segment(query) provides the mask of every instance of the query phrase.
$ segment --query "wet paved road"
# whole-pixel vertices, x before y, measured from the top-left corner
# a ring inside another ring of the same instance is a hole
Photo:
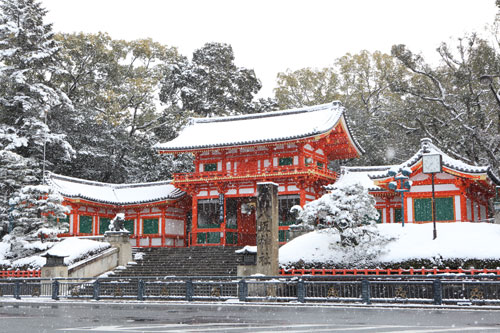
[[[147,332],[286,332],[290,333],[301,332],[487,332],[500,332],[500,310],[466,310],[379,308],[364,308],[333,306],[288,306],[241,304],[180,304],[110,303],[98,302],[79,303],[51,302],[35,304],[24,302],[0,302],[0,332]]]

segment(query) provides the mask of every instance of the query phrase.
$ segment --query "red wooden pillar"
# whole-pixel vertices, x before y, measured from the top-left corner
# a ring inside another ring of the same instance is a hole
[[[71,205],[72,209],[71,214],[72,214],[73,226],[72,235],[77,235],[78,233],[79,216],[78,213],[78,205]]]
[[[161,211],[161,219],[159,225],[159,232],[161,239],[161,246],[164,247],[165,247],[165,238],[166,222],[165,211],[166,207],[164,206],[162,206]],[[173,239],[175,246],[175,238],[174,241]]]
[[[385,209],[386,221],[385,223],[391,223],[391,216],[390,212],[391,210],[390,205],[390,201],[389,197],[385,197],[384,201],[385,205]]]
[[[197,230],[197,199],[195,195],[193,195],[192,200],[192,221],[191,236],[190,234],[191,240],[191,245],[197,245],[197,236],[196,238]]]
[[[468,221],[467,216],[467,202],[465,192],[463,189],[460,192],[460,207],[461,217],[461,221],[464,222]]]

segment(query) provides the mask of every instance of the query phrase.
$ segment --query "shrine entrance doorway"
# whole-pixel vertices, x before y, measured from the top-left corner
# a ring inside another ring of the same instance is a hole
[[[239,217],[240,223],[239,222],[240,229],[239,227],[240,240],[239,245],[250,245],[255,246],[256,244],[256,202],[255,198],[249,198],[244,200],[240,201],[239,206]]]

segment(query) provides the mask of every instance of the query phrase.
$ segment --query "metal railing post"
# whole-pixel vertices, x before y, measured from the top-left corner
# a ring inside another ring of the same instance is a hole
[[[303,303],[305,302],[305,285],[303,279],[299,279],[298,283],[297,284],[297,294],[298,302]]]
[[[434,304],[437,305],[441,305],[442,303],[442,283],[440,279],[435,279],[433,282],[433,286]]]
[[[14,293],[14,298],[17,299],[21,299],[20,294],[20,287],[21,289],[20,282],[18,281],[15,282]]]
[[[191,301],[193,300],[194,290],[193,283],[191,279],[187,279],[189,280],[186,280],[186,301]]]
[[[100,298],[100,282],[98,278],[94,283],[93,294],[93,299],[95,300],[99,300]]]
[[[248,294],[248,283],[243,279],[241,279],[238,283],[238,295],[239,301],[244,302],[247,300]]]
[[[144,300],[144,281],[141,279],[139,279],[138,282],[138,289],[137,300],[142,301]]]
[[[361,294],[362,302],[366,304],[371,304],[370,297],[370,282],[366,279],[365,279],[361,281],[361,285],[362,289]]]
[[[59,282],[58,280],[54,280],[52,284],[52,299],[55,300],[59,300]]]

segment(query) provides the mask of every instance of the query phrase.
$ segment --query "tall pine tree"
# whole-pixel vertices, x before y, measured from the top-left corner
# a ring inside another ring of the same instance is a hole
[[[5,215],[23,230],[25,225],[16,219],[9,204],[14,202],[23,191],[22,187],[39,183],[42,178],[41,171],[45,144],[53,154],[49,154],[50,160],[69,158],[73,150],[63,135],[52,133],[46,124],[45,117],[50,116],[51,112],[71,108],[71,103],[64,93],[49,84],[51,76],[58,71],[55,61],[59,48],[53,37],[51,26],[43,23],[46,12],[39,3],[33,0],[0,0],[0,92],[0,154],[14,163],[2,163],[0,186],[3,192],[0,204],[0,222],[4,230],[7,223]]]

